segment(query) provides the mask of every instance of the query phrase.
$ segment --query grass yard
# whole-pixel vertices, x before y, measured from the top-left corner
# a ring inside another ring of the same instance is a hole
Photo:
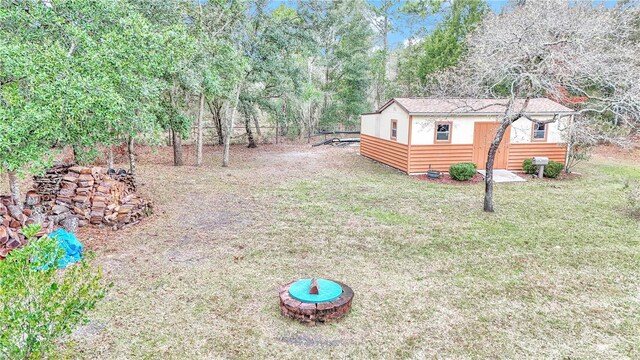
[[[139,358],[186,359],[213,358],[524,358],[640,358],[640,222],[627,216],[622,188],[626,178],[640,178],[639,162],[598,157],[578,169],[584,176],[570,181],[538,181],[496,185],[496,214],[482,213],[483,183],[466,186],[435,184],[413,178],[359,156],[355,149],[298,146],[262,147],[258,152],[238,147],[232,150],[232,168],[219,168],[220,148],[205,148],[206,166],[173,168],[168,147],[154,154],[145,148],[138,167],[143,193],[155,201],[156,215],[139,225],[122,231],[82,229],[80,236],[95,252],[108,282],[114,283],[109,294],[92,315],[91,322],[74,333],[75,355],[89,359]],[[310,328],[279,316],[277,285],[310,275],[343,281],[354,289],[353,311],[341,322]],[[193,149],[189,149],[186,163],[193,163]]]

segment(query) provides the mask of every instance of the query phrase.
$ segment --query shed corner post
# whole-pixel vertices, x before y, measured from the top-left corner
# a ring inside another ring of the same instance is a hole
[[[411,159],[411,150],[412,144],[411,146],[412,140],[412,125],[413,119],[412,115],[409,115],[408,125],[407,156],[407,174],[410,175],[411,173],[410,169]]]

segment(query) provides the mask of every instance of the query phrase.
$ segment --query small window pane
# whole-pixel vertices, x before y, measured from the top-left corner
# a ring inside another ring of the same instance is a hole
[[[538,123],[534,124],[534,139],[544,139],[545,137],[545,132],[546,124],[536,124]]]
[[[449,132],[449,124],[438,124],[438,132]]]
[[[439,141],[447,141],[449,140],[450,132],[450,124],[437,124],[436,133],[436,140]]]

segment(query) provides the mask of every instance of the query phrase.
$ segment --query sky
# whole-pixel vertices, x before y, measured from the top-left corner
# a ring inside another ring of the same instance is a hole
[[[442,16],[436,15],[426,19],[426,24],[424,23],[412,25],[406,19],[400,18],[396,23],[397,30],[390,34],[389,39],[389,44],[392,49],[400,47],[417,31],[419,26],[424,26],[428,30],[432,29],[440,20]],[[489,0],[488,3],[492,11],[498,13],[506,5],[508,0]],[[374,5],[378,4],[380,2],[375,0],[370,0],[369,2]],[[401,6],[404,1],[401,1],[398,7]]]
[[[418,29],[423,26],[428,30],[434,27],[440,19],[440,16],[432,16],[425,21],[419,24],[411,24],[406,17],[401,17],[395,21],[396,30],[389,34],[389,38],[388,39],[390,48],[394,49],[402,46],[411,36],[415,34]],[[506,4],[507,4],[508,0],[486,0],[492,11],[499,13]],[[296,7],[296,2],[292,0],[271,0],[268,7],[274,9],[283,4],[290,7]],[[592,0],[595,5],[603,4],[608,7],[614,6],[617,0]],[[380,0],[366,0],[373,5],[380,5]],[[406,1],[402,0],[396,6],[396,10]],[[578,1],[589,1],[587,0],[575,0]]]
[[[389,34],[389,45],[392,49],[399,47],[413,34],[417,31],[420,26],[425,25],[424,23],[420,24],[410,24],[406,18],[400,18],[396,20],[396,30]],[[296,1],[290,0],[271,0],[268,6],[269,9],[274,9],[281,5],[285,5],[291,7],[296,7]],[[494,12],[499,12],[508,0],[488,0],[489,5]],[[428,29],[434,27],[440,17],[434,16],[427,20],[426,28]],[[366,0],[373,5],[380,5],[380,0]],[[406,1],[402,0],[395,6],[396,10]]]

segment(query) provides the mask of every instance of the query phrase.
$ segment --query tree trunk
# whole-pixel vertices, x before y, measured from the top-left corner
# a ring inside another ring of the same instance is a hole
[[[204,108],[205,98],[204,93],[201,93],[200,96],[199,108],[197,120],[197,151],[196,166],[201,166],[203,161],[203,123],[202,119],[203,119]]]
[[[276,144],[278,144],[279,143],[280,127],[279,117],[276,117]],[[286,116],[287,106],[286,101],[286,97],[283,97],[283,103],[282,108],[283,116]]]
[[[494,212],[492,195],[493,197],[493,169],[495,156],[508,126],[510,126],[513,121],[509,119],[504,119],[498,129],[489,149],[485,171],[486,171],[485,182],[484,212]]]
[[[378,84],[376,94],[376,108],[382,105],[386,99],[385,95],[386,91],[386,83],[387,73],[386,69],[388,58],[388,44],[389,22],[389,17],[388,12],[385,12],[383,23],[383,27],[382,31],[383,33],[383,46],[384,56],[382,64],[382,76],[380,80],[381,82]]]
[[[257,116],[253,115],[252,116],[253,120],[256,131],[257,136],[258,140],[261,136],[262,135],[261,132],[258,119]]]
[[[81,159],[81,150],[80,146],[76,145],[72,145],[73,158],[74,163],[81,165],[85,165],[82,161],[78,161],[83,159]]]
[[[7,171],[11,197],[15,205],[19,207],[22,211],[23,205],[20,189],[16,175],[15,171]]]
[[[181,143],[181,137],[180,132],[174,129],[172,132],[173,136],[172,139],[173,143],[174,161],[174,166],[182,166],[183,164],[182,150]]]
[[[248,148],[257,148],[257,145],[253,136],[253,133],[251,129],[251,123],[250,119],[251,115],[247,115],[243,118],[245,118],[245,126],[248,143]]]
[[[174,166],[183,166],[182,153],[181,140],[181,136],[180,132],[173,128],[171,128],[173,150],[174,154]],[[176,103],[174,91],[173,87],[170,91],[170,100],[172,108],[176,108]]]
[[[227,102],[225,114],[228,120],[225,120],[224,139],[223,160],[222,167],[229,167],[230,155],[230,143],[233,130],[234,122],[234,118],[239,97],[241,89],[239,85],[236,91],[235,98],[232,106],[231,102]]]
[[[133,136],[129,136],[127,143],[128,154],[129,162],[129,170],[131,174],[135,174],[135,168],[136,164],[135,164],[134,143],[134,138]]]
[[[314,115],[315,111],[313,104],[309,104],[309,113],[307,127],[307,143],[310,143],[313,131],[313,124],[315,123],[313,113]]]
[[[208,102],[208,105],[213,118],[216,129],[218,140],[218,144],[223,146],[224,142],[224,137],[223,132],[222,125],[221,106],[219,106],[215,105],[215,102]]]
[[[309,119],[307,126],[307,143],[310,143],[311,139],[312,132],[311,127],[312,117],[311,119],[311,114],[310,112]]]
[[[276,116],[275,123],[275,141],[277,145],[279,142],[279,118],[280,117]]]
[[[108,148],[108,152],[107,163],[108,169],[113,169],[114,167],[114,158],[113,145],[109,145]]]

